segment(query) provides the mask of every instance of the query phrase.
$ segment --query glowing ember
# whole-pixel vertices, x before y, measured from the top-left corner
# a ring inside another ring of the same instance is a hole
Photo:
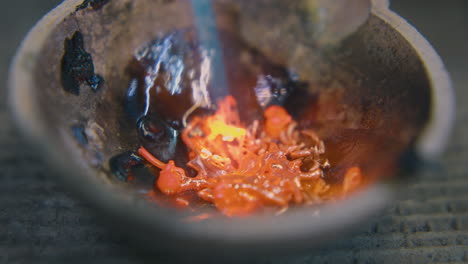
[[[188,177],[183,169],[176,166],[173,160],[166,164],[156,159],[143,147],[138,151],[146,160],[161,170],[156,186],[163,194],[176,196],[188,191],[194,191],[202,199],[213,204],[226,216],[246,216],[266,206],[274,206],[282,210],[286,209],[290,204],[319,203],[330,198],[330,186],[323,178],[323,170],[331,165],[321,157],[325,152],[325,145],[312,130],[299,130],[295,122],[284,108],[279,106],[271,106],[265,110],[264,120],[258,120],[247,126],[241,123],[235,99],[229,96],[219,102],[218,109],[214,115],[203,117],[198,116],[194,117],[183,132],[182,139],[190,150],[190,161],[188,165],[198,173],[195,178]],[[358,188],[363,177],[360,168],[355,167],[348,170],[345,176],[342,193],[348,193]],[[176,197],[177,204],[188,206],[190,201]]]

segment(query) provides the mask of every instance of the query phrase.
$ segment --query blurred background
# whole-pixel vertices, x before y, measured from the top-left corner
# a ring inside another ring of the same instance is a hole
[[[392,0],[392,9],[408,20],[431,42],[446,64],[453,80],[457,98],[457,124],[448,151],[440,160],[440,166],[423,171],[421,178],[410,184],[402,191],[402,197],[383,216],[376,219],[369,229],[338,241],[329,246],[306,255],[285,259],[265,259],[265,263],[389,263],[468,262],[468,136],[468,109],[468,105],[464,100],[468,99],[468,0]],[[146,263],[149,258],[156,263],[170,263],[170,256],[147,256],[132,249],[131,243],[108,229],[105,223],[99,222],[89,207],[72,197],[48,176],[48,169],[39,156],[29,151],[28,146],[18,134],[12,124],[7,112],[6,99],[6,87],[9,65],[15,52],[26,33],[46,12],[62,1],[56,0],[2,0],[0,6],[0,198],[0,263],[82,263],[86,262],[113,263]]]

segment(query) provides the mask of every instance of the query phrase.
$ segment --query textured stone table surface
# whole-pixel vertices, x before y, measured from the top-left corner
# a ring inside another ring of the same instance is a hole
[[[458,103],[456,128],[447,152],[440,160],[440,166],[424,171],[421,177],[403,188],[401,198],[378,220],[369,229],[335,242],[331,245],[306,255],[285,259],[265,259],[263,263],[387,263],[468,262],[468,135],[468,107],[464,100],[468,98],[468,52],[466,48],[468,44],[468,2],[464,0],[433,1],[425,0],[395,0],[392,7],[412,22],[426,35],[443,57],[454,80]],[[60,0],[1,0],[0,37],[0,184],[0,263],[148,263],[170,263],[171,257],[163,255],[149,256],[132,247],[132,242],[113,232],[102,222],[98,222],[94,212],[89,207],[73,197],[48,175],[49,168],[44,164],[39,155],[32,152],[13,126],[6,110],[5,91],[8,66],[21,39],[32,25]]]

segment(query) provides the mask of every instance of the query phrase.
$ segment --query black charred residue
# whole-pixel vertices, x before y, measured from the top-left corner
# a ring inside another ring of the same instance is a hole
[[[79,144],[83,146],[87,146],[89,142],[85,131],[85,126],[82,124],[76,124],[71,127],[72,133],[75,138]]]
[[[201,77],[201,64],[204,59],[208,59],[202,54],[202,49],[195,39],[194,31],[184,30],[173,32],[162,38],[158,38],[146,44],[141,48],[136,51],[135,56],[131,61],[127,70],[131,78],[131,81],[127,93],[125,106],[128,115],[136,122],[140,117],[157,114],[168,123],[172,121],[181,119],[184,114],[194,103],[193,94],[203,94],[208,87],[200,85],[199,89],[193,87],[193,83],[199,81]]]
[[[272,105],[278,105],[287,107],[289,101],[290,102],[294,100],[290,100],[291,97],[297,95],[300,97],[306,95],[305,89],[307,89],[308,84],[299,81],[295,79],[295,74],[284,71],[281,77],[276,77],[269,75],[263,76],[259,76],[255,90],[258,102],[264,109]]]
[[[210,75],[217,72],[212,67],[212,56],[198,41],[196,32],[192,29],[176,30],[161,38],[156,39],[144,45],[136,52],[127,69],[131,81],[126,95],[125,107],[127,115],[135,122],[140,118],[147,115],[157,115],[165,121],[180,120],[193,105],[198,103],[207,111],[218,99],[213,94],[213,90],[222,88],[212,86]],[[282,66],[274,64],[257,50],[250,47],[234,34],[220,30],[220,38],[222,39],[226,74],[229,84],[229,93],[237,99],[241,113],[241,119],[246,122],[262,118],[263,109],[273,104],[282,105],[287,105],[293,95],[297,94],[301,97],[309,84],[301,82],[297,76]]]
[[[158,118],[154,117],[145,116],[139,120],[137,125],[137,129],[139,136],[140,141],[144,147],[152,153],[155,157],[164,162],[168,162],[176,158],[176,154],[178,149],[179,136],[180,132],[169,124]]]
[[[102,8],[102,7],[110,2],[110,0],[85,0],[83,3],[76,7],[76,11],[82,10],[88,8],[90,5],[93,10],[97,10]]]
[[[132,152],[128,151],[121,154],[117,155],[110,159],[109,164],[110,168],[112,172],[116,177],[122,181],[128,181],[132,178],[133,174],[132,175],[132,170],[142,167],[144,164],[142,158],[136,154]]]
[[[137,154],[134,152],[128,151],[117,155],[110,159],[109,164],[111,171],[117,179],[123,182],[131,184],[135,188],[145,193],[153,189],[153,186],[155,181],[154,172],[150,168],[145,166],[144,160]]]
[[[62,86],[66,92],[76,95],[80,95],[80,88],[81,84],[85,83],[90,86],[91,89],[96,92],[104,82],[103,78],[95,73],[94,63],[91,54],[86,51],[84,45],[84,39],[82,34],[78,31],[69,39],[65,39],[64,48],[65,52],[61,62],[61,76]]]

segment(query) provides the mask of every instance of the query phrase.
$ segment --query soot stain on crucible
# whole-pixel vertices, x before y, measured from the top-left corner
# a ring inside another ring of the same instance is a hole
[[[80,145],[83,146],[87,146],[89,142],[85,130],[86,129],[84,125],[82,124],[76,124],[71,127],[72,133],[75,138]]]
[[[65,40],[64,47],[65,52],[61,62],[61,80],[63,88],[66,92],[76,95],[80,95],[80,88],[81,84],[85,83],[89,85],[91,89],[95,92],[101,87],[104,82],[103,78],[95,73],[94,63],[91,54],[86,51],[84,45],[84,39],[82,33],[77,30],[72,37]]]
[[[92,167],[97,168],[101,168],[104,160],[104,156],[103,152],[104,148],[104,142],[106,141],[106,137],[104,129],[100,125],[93,121],[85,121],[81,123],[78,122],[70,126],[70,132],[80,149],[83,153],[85,160],[87,160]]]
[[[79,11],[87,8],[90,6],[91,6],[93,10],[97,10],[102,8],[102,7],[110,2],[110,0],[85,0],[83,3],[77,6],[75,11]]]

